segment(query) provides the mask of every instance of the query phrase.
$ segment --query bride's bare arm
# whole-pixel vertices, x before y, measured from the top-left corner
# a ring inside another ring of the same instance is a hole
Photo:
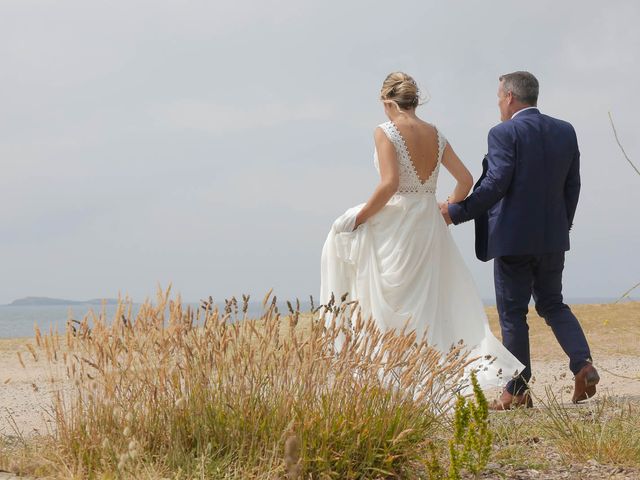
[[[375,128],[374,137],[378,158],[381,179],[380,182],[365,205],[356,216],[355,228],[368,220],[369,218],[382,209],[397,190],[399,183],[399,176],[398,163],[394,146],[384,133],[380,128]]]
[[[442,163],[455,179],[457,183],[452,194],[448,198],[449,203],[456,203],[465,199],[469,193],[473,185],[473,178],[469,171],[459,158],[450,145],[447,143],[443,155]]]

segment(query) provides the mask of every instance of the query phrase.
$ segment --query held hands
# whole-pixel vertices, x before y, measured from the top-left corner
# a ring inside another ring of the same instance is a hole
[[[449,205],[449,201],[447,198],[447,201],[439,203],[440,210],[443,217],[447,225],[451,225],[453,223],[449,215],[449,211],[448,209]]]

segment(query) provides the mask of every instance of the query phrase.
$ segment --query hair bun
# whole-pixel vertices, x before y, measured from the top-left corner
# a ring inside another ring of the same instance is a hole
[[[419,90],[416,82],[411,76],[403,72],[393,72],[388,75],[383,83],[381,91],[381,100],[393,100],[401,109],[410,109],[415,108],[420,104]]]

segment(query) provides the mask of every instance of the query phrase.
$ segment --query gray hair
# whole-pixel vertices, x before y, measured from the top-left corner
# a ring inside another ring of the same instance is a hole
[[[505,93],[511,92],[515,99],[523,103],[534,106],[536,106],[539,92],[539,82],[533,74],[525,71],[516,71],[516,72],[505,74],[499,77],[499,79],[502,83],[502,87]]]

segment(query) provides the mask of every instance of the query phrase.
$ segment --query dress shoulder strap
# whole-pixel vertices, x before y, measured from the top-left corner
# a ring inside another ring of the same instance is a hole
[[[377,126],[381,128],[387,137],[398,150],[400,150],[401,146],[399,133],[396,128],[392,121],[388,121]]]
[[[439,128],[434,125],[432,125],[436,130],[437,134],[438,144],[438,163],[441,163],[444,151],[447,144],[448,143],[446,138],[442,133]]]

